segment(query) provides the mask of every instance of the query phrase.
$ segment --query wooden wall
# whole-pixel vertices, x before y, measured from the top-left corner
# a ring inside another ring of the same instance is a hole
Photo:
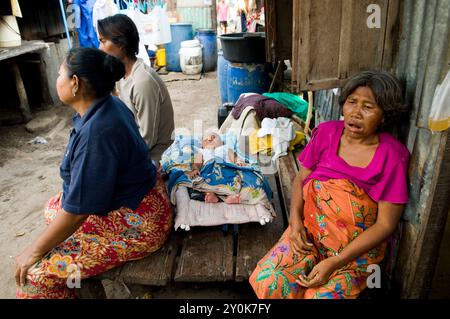
[[[292,59],[292,31],[293,15],[292,17],[293,0],[279,0],[275,1],[271,0],[265,0],[265,7],[266,53],[267,61],[274,62]]]
[[[25,40],[36,40],[41,39],[45,40],[51,38],[65,37],[64,31],[64,26],[60,9],[59,0],[53,0],[39,1],[31,0],[22,0],[20,3],[23,18],[17,18],[22,38]]]
[[[294,84],[299,91],[328,89],[342,86],[348,78],[363,69],[391,69],[394,44],[397,34],[398,23],[397,19],[400,0],[294,0],[293,9],[293,50],[292,54],[293,78]],[[370,4],[375,4],[380,7],[381,21],[380,28],[369,28],[366,23],[370,15],[367,11]]]

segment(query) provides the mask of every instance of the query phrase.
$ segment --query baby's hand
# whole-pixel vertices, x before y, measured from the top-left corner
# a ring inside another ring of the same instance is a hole
[[[197,169],[193,169],[195,170],[185,172],[185,173],[189,179],[193,179],[197,176],[199,176],[199,171]]]

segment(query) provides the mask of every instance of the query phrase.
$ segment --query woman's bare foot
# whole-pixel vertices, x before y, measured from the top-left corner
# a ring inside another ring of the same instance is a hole
[[[206,192],[205,199],[205,203],[215,203],[219,202],[219,198],[216,195],[216,194],[208,192],[207,194]]]
[[[225,198],[224,202],[228,204],[239,204],[240,202],[240,195],[238,194],[236,195],[230,195]]]

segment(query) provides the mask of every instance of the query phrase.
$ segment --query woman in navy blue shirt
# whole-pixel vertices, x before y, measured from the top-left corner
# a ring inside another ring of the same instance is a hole
[[[148,157],[148,147],[140,134],[132,113],[119,99],[111,95],[115,82],[124,76],[125,70],[123,62],[96,49],[78,48],[70,51],[65,62],[61,65],[56,85],[60,100],[76,111],[67,148],[59,171],[63,181],[62,192],[47,203],[45,214],[48,225],[45,231],[16,258],[16,269],[15,276],[18,287],[17,298],[71,298],[75,297],[72,283],[78,280],[97,275],[131,260],[140,259],[160,248],[169,235],[172,224],[171,206],[162,180]]]

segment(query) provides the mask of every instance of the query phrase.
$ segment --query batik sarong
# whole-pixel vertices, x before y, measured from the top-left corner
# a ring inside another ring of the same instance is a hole
[[[296,283],[299,275],[307,276],[316,264],[325,259],[339,254],[350,242],[375,223],[377,216],[377,204],[363,190],[347,180],[331,180],[325,181],[311,180],[303,187],[304,205],[304,224],[309,238],[314,245],[313,253],[306,255],[292,253],[289,237],[290,227],[286,230],[278,242],[258,263],[249,280],[258,298],[295,299],[305,298],[320,299],[333,299],[356,298],[367,285],[367,278],[371,273],[367,271],[367,267],[372,264],[377,264],[383,259],[385,251],[385,243],[372,249],[331,274],[327,283],[321,286],[312,288],[306,288]]]
[[[173,226],[173,219],[170,202],[163,182],[159,175],[156,185],[144,198],[137,209],[133,210],[123,207],[110,213],[106,216],[90,215],[75,233],[58,246],[49,252],[28,270],[27,284],[17,290],[17,298],[49,299],[64,298],[76,298],[74,289],[77,278],[80,280],[100,274],[123,264],[128,261],[140,259],[159,249],[167,239]],[[45,208],[45,216],[47,224],[51,223],[61,211],[61,205],[60,194],[49,200]]]

